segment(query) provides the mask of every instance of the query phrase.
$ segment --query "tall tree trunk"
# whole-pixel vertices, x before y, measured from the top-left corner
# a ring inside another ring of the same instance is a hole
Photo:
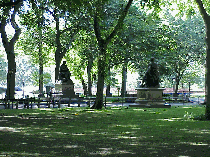
[[[107,83],[108,81],[106,91],[106,96],[109,96],[107,97],[111,96],[111,91],[110,93],[111,87],[111,76],[110,65],[108,65],[108,69],[107,72],[108,70],[107,75],[107,79],[108,79]]]
[[[126,89],[127,75],[127,63],[124,63],[122,69],[122,83],[121,92],[121,96],[123,97],[127,96],[125,95],[126,93]]]
[[[88,62],[87,70],[88,78],[88,95],[91,96],[92,96],[92,84],[91,75],[91,71],[93,63],[93,58],[94,57],[90,56]]]
[[[179,80],[179,75],[175,77],[175,89],[174,93],[177,97],[178,95],[178,91],[180,79]]]
[[[99,56],[98,63],[98,74],[97,91],[95,104],[91,107],[93,108],[100,109],[103,107],[103,97],[104,81],[106,74],[105,68],[106,66],[106,52],[107,46],[110,42],[112,40],[122,27],[123,26],[123,22],[133,1],[134,0],[129,0],[125,8],[123,8],[122,7],[121,14],[118,19],[118,21],[112,32],[108,35],[107,35],[106,39],[103,38],[101,32],[99,24],[100,20],[99,22],[100,16],[99,18],[100,12],[99,14],[101,8],[96,7],[96,11],[94,19],[94,28],[95,34],[97,39],[100,52],[98,58]]]
[[[206,74],[207,72],[206,77],[206,89],[207,87],[206,92],[207,90],[206,97],[206,117],[209,121],[210,120],[210,15],[208,21],[209,23],[206,23],[206,27],[207,31],[206,30],[207,36],[206,40],[207,44],[207,48],[206,59]]]
[[[206,115],[206,119],[210,120],[210,17],[207,13],[205,9],[201,0],[195,0],[197,3],[201,14],[203,18],[205,23],[206,33],[206,42],[207,46],[206,53],[206,76],[205,80],[206,86],[206,109],[205,113]]]
[[[7,81],[7,89],[6,96],[7,94],[7,99],[14,99],[15,89],[15,79],[16,67],[15,56],[14,52],[14,48],[12,48],[11,52],[7,52],[8,66]],[[9,49],[11,49],[10,47]]]
[[[44,92],[43,91],[43,61],[42,57],[40,57],[39,60],[39,92],[40,96],[43,96]],[[40,48],[40,52],[42,52],[42,48]],[[39,55],[41,56],[41,54]]]
[[[15,20],[15,16],[17,11],[18,11],[21,6],[23,1],[21,0],[20,0],[13,6],[9,6],[4,8],[3,10],[3,14],[1,15],[0,16],[1,23],[0,24],[0,31],[3,45],[7,54],[8,64],[7,83],[7,90],[6,95],[7,93],[7,99],[14,99],[15,89],[15,79],[16,67],[15,58],[14,47],[15,43],[18,39],[21,33],[21,30],[17,24]],[[7,34],[5,28],[7,24],[7,21],[10,16],[12,18],[10,19],[12,27],[15,29],[15,33],[11,40],[10,41],[7,37]],[[14,7],[13,13],[9,16],[11,8],[12,10]]]
[[[102,48],[101,49],[101,54],[98,61],[98,78],[97,87],[96,100],[94,105],[93,108],[100,109],[103,107],[103,96],[104,82],[106,74],[105,68],[106,64],[106,49]]]
[[[87,96],[87,92],[88,93],[86,84],[83,78],[81,78],[83,88],[84,92],[84,95]],[[82,77],[82,76],[81,75],[81,77]]]
[[[43,14],[43,7],[41,3],[41,11],[39,15],[38,13],[38,23],[39,39],[39,46],[38,44],[39,48],[39,94],[41,97],[44,96],[43,87],[43,63],[42,52],[43,54],[42,50],[43,52],[42,46],[43,48],[43,41],[42,43],[43,34],[42,32],[44,20],[43,17],[44,19]]]

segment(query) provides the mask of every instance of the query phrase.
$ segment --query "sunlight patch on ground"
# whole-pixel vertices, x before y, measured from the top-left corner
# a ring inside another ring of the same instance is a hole
[[[114,154],[112,155],[117,154],[136,154],[126,150],[118,150],[116,151],[111,148],[98,148],[101,150],[99,151],[88,153],[91,155],[103,155],[101,156],[105,155],[109,155]]]
[[[21,132],[15,129],[16,128],[9,127],[0,127],[0,132]]]
[[[168,121],[175,121],[182,120],[182,118],[165,118],[163,119],[157,119],[155,120]]]
[[[63,147],[66,148],[80,148],[84,146],[72,145],[67,145]]]
[[[196,145],[209,145],[209,144],[201,142],[179,142],[182,144]]]
[[[136,130],[142,129],[140,128],[130,128]]]
[[[119,136],[116,138],[121,139],[137,139],[137,137],[131,136]]]
[[[123,108],[110,108],[116,110],[121,110]]]
[[[144,109],[134,109],[132,110],[140,111],[144,111]]]
[[[187,129],[189,130],[184,130],[190,133],[204,134],[210,134],[210,130],[191,130]]]
[[[72,135],[78,135],[76,136],[87,135],[84,133],[72,133]]]
[[[10,155],[15,156],[19,156],[17,155],[22,156],[38,156],[42,155],[38,153],[35,153],[31,154],[33,153],[21,152],[2,152],[4,153],[0,154],[0,156],[12,156]]]
[[[2,116],[0,117],[8,118],[17,117],[15,116]]]
[[[124,127],[135,128],[139,127],[136,125],[112,125],[108,127]]]
[[[52,109],[48,108],[41,108],[38,110],[43,111],[52,111]]]

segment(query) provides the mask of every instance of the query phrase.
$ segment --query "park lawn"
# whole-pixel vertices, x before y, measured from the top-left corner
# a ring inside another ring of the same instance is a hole
[[[13,156],[209,156],[210,152],[210,121],[205,121],[193,120],[191,117],[205,113],[205,107],[201,106],[196,107],[186,107],[158,108],[129,108],[125,107],[119,108],[109,108],[101,110],[94,110],[86,108],[42,109],[0,110],[0,156],[4,155]]]

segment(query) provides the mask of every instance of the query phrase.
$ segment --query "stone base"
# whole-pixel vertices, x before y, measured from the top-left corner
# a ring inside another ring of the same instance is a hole
[[[153,100],[155,101],[149,100],[138,100],[138,98],[135,102],[139,104],[146,105],[164,105],[165,103],[165,101],[161,100],[163,101],[157,100],[158,101]]]
[[[134,101],[138,104],[136,105],[129,105],[132,107],[142,107],[159,108],[167,108],[172,106],[168,105],[165,105],[165,101],[163,101],[163,90],[165,90],[165,88],[138,88],[136,89],[137,91],[137,99]]]
[[[129,107],[134,107],[147,108],[171,108],[171,105],[149,105],[145,104],[147,105],[139,104],[135,104],[137,105],[129,105]]]
[[[162,100],[163,98],[163,90],[165,90],[165,88],[136,88],[137,92],[137,99],[153,100]]]
[[[74,98],[78,97],[75,95],[74,89],[74,85],[63,83],[62,84],[62,94],[64,94],[60,97],[66,98],[70,98],[68,97]]]
[[[56,92],[61,93],[62,93],[60,96],[60,97],[65,98],[76,98],[79,96],[75,95],[74,88],[74,82],[73,84],[72,80],[68,80],[67,82],[63,82],[62,84],[56,84],[55,87]]]

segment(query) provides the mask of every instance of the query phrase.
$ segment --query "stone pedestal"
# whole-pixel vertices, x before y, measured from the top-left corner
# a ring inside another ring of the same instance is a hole
[[[75,95],[74,88],[74,84],[72,80],[68,80],[67,82],[62,82],[61,84],[57,84],[55,85],[56,91],[60,93],[60,92],[63,94],[59,95],[63,98],[74,98],[79,97]]]
[[[159,108],[172,107],[169,105],[165,105],[165,101],[163,99],[163,90],[165,90],[165,88],[136,88],[137,92],[137,98],[135,102],[138,104],[134,105],[130,105],[130,107],[144,107]]]
[[[74,82],[73,84],[72,80],[68,80],[67,82],[63,82],[62,85],[62,95],[63,93],[62,97],[65,98],[75,98],[76,96],[74,90]]]

